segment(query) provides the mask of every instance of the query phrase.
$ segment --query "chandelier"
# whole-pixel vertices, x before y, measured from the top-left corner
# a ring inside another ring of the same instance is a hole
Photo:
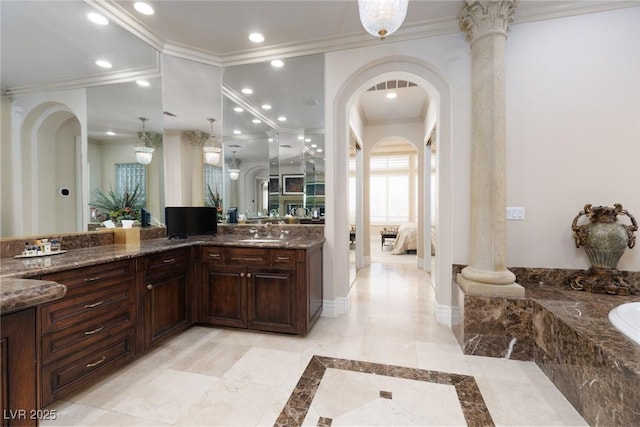
[[[399,29],[405,18],[407,12],[408,0],[358,0],[359,12],[361,22],[366,31],[372,35],[377,36],[384,40],[386,36],[390,35]]]
[[[215,146],[213,131],[213,122],[216,120],[213,118],[206,119],[210,122],[211,128],[211,132],[208,139],[211,141],[211,145],[204,145],[203,150],[205,158],[205,163],[210,165],[214,165],[218,163],[220,159],[221,155],[221,151],[220,147]]]
[[[154,132],[145,132],[145,123],[150,119],[143,117],[138,118],[142,123],[142,131],[137,133],[138,137],[138,142],[134,149],[136,160],[139,163],[145,165],[149,164],[152,160],[153,154],[155,150],[155,146],[162,140],[162,135]]]
[[[235,181],[239,179],[239,173],[240,171],[235,158],[235,151],[233,151],[232,154],[232,161],[230,165],[229,171],[229,178],[233,181]]]

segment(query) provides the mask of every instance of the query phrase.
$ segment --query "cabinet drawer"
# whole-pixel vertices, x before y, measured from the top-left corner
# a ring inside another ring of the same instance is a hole
[[[102,319],[92,319],[86,322],[42,336],[42,358],[43,364],[47,364],[55,359],[76,353],[89,346],[93,347],[98,344],[107,337],[122,333],[135,327],[135,308],[133,305],[114,313],[110,313]]]
[[[270,249],[270,265],[275,266],[291,266],[295,265],[296,261],[296,250],[278,249]]]
[[[116,283],[135,278],[135,262],[128,260],[103,264],[55,273],[42,276],[40,280],[48,280],[63,284],[68,288],[64,298],[69,298],[83,293],[94,292],[100,288],[108,287]]]
[[[45,407],[54,401],[73,392],[86,387],[99,377],[112,371],[133,358],[135,354],[135,333],[131,332],[126,334],[116,335],[101,341],[99,346],[84,350],[69,357],[62,358],[55,362],[48,365],[44,365],[42,371],[42,406]]]
[[[209,262],[224,263],[224,247],[209,246],[205,246],[207,247],[202,247],[201,254],[202,262]]]
[[[125,282],[118,283],[110,287],[101,289],[95,292],[82,294],[71,298],[64,297],[63,299],[41,306],[41,326],[43,334],[96,319],[100,319],[116,311],[135,303],[134,282],[133,278]]]
[[[175,274],[177,270],[185,270],[189,262],[190,254],[190,248],[185,248],[183,249],[179,249],[148,256],[144,258],[144,266],[145,278],[161,275],[168,273]]]
[[[225,252],[225,261],[230,264],[253,265],[269,265],[269,251],[261,248],[227,248]]]

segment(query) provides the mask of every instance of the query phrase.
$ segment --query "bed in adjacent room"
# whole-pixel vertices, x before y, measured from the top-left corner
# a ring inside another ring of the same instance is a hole
[[[397,237],[395,241],[393,250],[390,253],[395,255],[403,254],[410,250],[417,250],[417,223],[405,223],[398,227]]]

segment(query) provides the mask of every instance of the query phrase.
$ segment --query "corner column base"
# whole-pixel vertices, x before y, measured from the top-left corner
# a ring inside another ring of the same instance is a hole
[[[520,285],[516,283],[506,284],[490,284],[473,281],[466,278],[460,273],[456,276],[456,281],[466,295],[496,297],[515,297],[517,298],[525,296],[525,289]]]

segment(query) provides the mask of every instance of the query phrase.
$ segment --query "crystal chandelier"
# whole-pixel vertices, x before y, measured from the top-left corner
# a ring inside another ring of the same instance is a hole
[[[405,18],[407,12],[408,0],[358,0],[359,12],[361,22],[366,31],[372,35],[377,36],[384,40],[386,36],[390,35],[399,29]]]
[[[152,160],[153,154],[155,150],[155,146],[162,140],[162,135],[152,132],[145,132],[145,123],[150,119],[143,117],[138,118],[142,123],[142,131],[137,133],[138,137],[138,144],[134,146],[134,150],[137,162],[144,165],[149,164]]]
[[[214,143],[215,136],[213,134],[213,122],[216,120],[213,118],[206,119],[210,122],[211,128],[211,132],[209,136],[208,140],[211,140],[211,145],[204,145],[203,150],[205,158],[205,163],[210,165],[214,165],[218,163],[220,159],[221,155],[221,151],[220,147],[215,146]]]

